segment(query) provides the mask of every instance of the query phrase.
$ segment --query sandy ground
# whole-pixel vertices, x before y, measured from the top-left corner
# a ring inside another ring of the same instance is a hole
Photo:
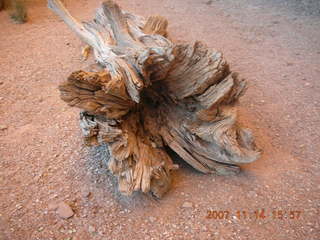
[[[44,1],[32,1],[29,13],[30,21],[23,25],[16,25],[10,22],[6,12],[0,12],[0,126],[0,240],[51,239],[61,240],[114,239],[195,239],[320,240],[320,133],[320,11],[319,1],[289,1],[245,0],[241,1],[223,0],[178,0],[118,1],[123,8],[140,15],[160,14],[168,18],[170,23],[169,30],[172,39],[190,42],[200,39],[212,47],[223,51],[232,68],[249,81],[250,87],[238,106],[240,122],[254,130],[258,146],[264,150],[262,157],[254,163],[244,166],[241,174],[233,177],[225,177],[200,174],[185,164],[180,163],[181,169],[175,173],[173,187],[163,200],[158,201],[149,196],[138,194],[130,198],[120,196],[116,190],[116,183],[106,170],[102,152],[84,147],[78,125],[78,109],[72,109],[59,99],[57,87],[71,72],[85,67],[89,62],[81,62],[80,49],[83,45],[71,31],[46,8]],[[68,8],[78,19],[89,19],[100,1],[65,0]],[[61,200],[71,206],[76,215],[64,221],[49,207]],[[229,219],[207,219],[206,214],[210,211],[229,211]],[[266,218],[256,218],[254,212],[264,210]],[[285,213],[282,220],[279,214],[273,218],[272,211]],[[237,215],[237,211],[241,211],[241,219]]]

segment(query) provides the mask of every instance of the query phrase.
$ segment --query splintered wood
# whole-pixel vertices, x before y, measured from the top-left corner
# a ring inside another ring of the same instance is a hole
[[[152,16],[146,19],[124,11],[114,1],[104,1],[92,21],[81,23],[74,19],[59,0],[49,0],[48,5],[82,40],[92,48],[97,64],[101,67],[101,71],[87,72],[80,70],[72,73],[67,80],[59,86],[62,99],[70,105],[82,109],[80,116],[80,124],[86,143],[93,145],[105,143],[111,155],[108,165],[110,171],[118,177],[119,188],[122,193],[129,195],[135,191],[150,192],[159,199],[169,190],[172,181],[171,171],[177,168],[168,153],[169,148],[199,172],[225,175],[237,173],[240,168],[236,165],[255,161],[259,156],[259,152],[256,148],[250,130],[240,127],[236,120],[235,104],[246,88],[246,82],[235,73],[231,72],[227,63],[220,52],[208,48],[201,42],[190,44],[175,44],[166,38],[168,21],[161,16]]]

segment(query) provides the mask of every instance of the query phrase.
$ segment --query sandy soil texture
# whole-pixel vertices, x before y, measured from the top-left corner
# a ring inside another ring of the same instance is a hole
[[[209,46],[223,51],[233,70],[238,72],[249,81],[249,88],[239,105],[239,121],[253,130],[259,147],[264,151],[261,158],[254,163],[244,166],[241,174],[233,177],[226,177],[200,174],[180,161],[181,169],[175,173],[173,187],[163,200],[158,201],[149,196],[137,194],[130,198],[121,196],[116,190],[116,183],[106,170],[105,153],[101,149],[89,148],[83,145],[78,124],[78,109],[72,109],[60,100],[57,87],[72,71],[84,68],[91,62],[81,62],[81,42],[60,20],[47,9],[45,1],[33,0],[29,4],[29,22],[22,25],[13,24],[5,11],[0,12],[0,234],[0,240],[53,239],[57,240],[140,239],[195,239],[316,240],[320,239],[320,52],[320,10],[319,1],[215,0],[130,0],[117,0],[121,6],[131,12],[144,16],[159,14],[168,18],[170,37],[176,41],[192,42],[201,39]],[[90,19],[100,2],[96,0],[64,0],[67,6],[78,19]],[[61,218],[55,210],[55,204],[64,202],[75,214],[67,219]],[[224,211],[223,219],[214,219],[214,211]],[[264,209],[265,219],[261,214]]]

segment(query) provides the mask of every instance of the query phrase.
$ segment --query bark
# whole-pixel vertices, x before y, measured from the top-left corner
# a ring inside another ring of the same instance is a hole
[[[259,157],[259,152],[256,148],[250,130],[240,127],[236,120],[236,103],[246,88],[246,82],[230,70],[221,52],[209,49],[201,42],[191,44],[175,44],[166,38],[168,22],[164,17],[152,16],[146,19],[123,11],[114,1],[105,1],[97,11],[94,19],[90,22],[78,23],[58,0],[49,0],[48,5],[85,43],[92,47],[95,59],[103,70],[93,72],[77,71],[71,74],[67,81],[60,85],[61,98],[69,104],[83,110],[80,114],[80,124],[86,143],[90,145],[106,143],[111,154],[109,169],[119,178],[119,188],[122,193],[129,194],[135,191],[152,192],[155,196],[160,197],[169,190],[171,183],[171,171],[176,168],[166,150],[169,147],[188,163],[200,172],[227,175],[239,172],[238,164],[253,162]]]

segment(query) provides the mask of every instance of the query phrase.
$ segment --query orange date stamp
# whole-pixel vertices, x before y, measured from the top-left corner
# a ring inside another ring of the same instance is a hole
[[[275,210],[269,210],[269,211],[263,208],[261,209],[257,209],[252,211],[248,210],[237,210],[233,211],[227,210],[207,210],[207,214],[206,217],[207,219],[220,220],[239,219],[237,220],[262,220],[266,219],[281,220],[287,220],[285,219],[294,220],[298,220],[301,218],[302,212],[301,210],[281,210],[283,209]]]

